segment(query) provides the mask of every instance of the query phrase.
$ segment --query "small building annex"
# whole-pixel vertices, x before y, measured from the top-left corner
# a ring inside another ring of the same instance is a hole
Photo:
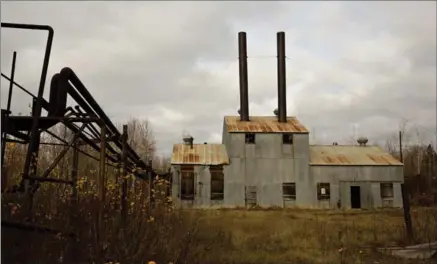
[[[229,164],[229,159],[224,145],[220,144],[193,144],[193,138],[184,138],[184,144],[174,144],[171,161],[172,165],[172,184],[171,188],[172,198],[180,203],[180,205],[190,207],[222,207],[224,196],[224,179],[223,166]]]
[[[357,145],[309,145],[309,130],[295,117],[287,116],[285,74],[285,39],[283,31],[278,33],[278,109],[274,111],[274,116],[249,116],[246,43],[245,33],[239,32],[240,68],[240,105],[239,116],[226,116],[223,121],[222,144],[193,144],[193,138],[184,139],[185,143],[174,145],[171,162],[172,166],[172,197],[180,207],[207,208],[225,207],[229,208],[258,206],[263,207],[339,208],[370,208],[387,206],[394,207],[402,207],[401,185],[403,181],[403,164],[376,146],[367,146],[367,139],[360,139]]]

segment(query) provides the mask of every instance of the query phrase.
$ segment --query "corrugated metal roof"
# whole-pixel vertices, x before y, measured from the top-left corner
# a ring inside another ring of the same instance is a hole
[[[287,117],[287,123],[282,123],[278,122],[278,118],[275,116],[253,116],[249,117],[250,121],[240,121],[240,116],[225,116],[225,122],[228,132],[233,133],[243,132],[264,133],[308,133],[309,131],[294,117]]]
[[[369,165],[373,166],[378,165],[383,165],[402,166],[403,164],[388,153],[385,152],[376,146],[356,146],[334,145],[314,145],[309,147],[310,165]]]
[[[226,147],[222,144],[193,144],[192,150],[189,145],[181,144],[174,144],[173,151],[171,161],[172,164],[180,164],[203,165],[216,165],[229,164],[229,159],[227,154]]]

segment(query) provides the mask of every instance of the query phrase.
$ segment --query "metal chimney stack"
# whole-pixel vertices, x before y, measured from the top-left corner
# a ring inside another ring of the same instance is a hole
[[[240,93],[240,121],[249,121],[249,110],[248,87],[248,82],[247,51],[247,47],[246,32],[239,32],[238,35],[239,57],[239,71]]]
[[[278,73],[278,121],[283,123],[287,123],[286,102],[286,69],[285,38],[285,32],[277,32],[277,59],[278,67],[277,65]]]

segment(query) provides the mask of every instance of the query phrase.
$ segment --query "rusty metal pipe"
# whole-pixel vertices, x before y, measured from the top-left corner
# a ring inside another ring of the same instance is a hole
[[[4,117],[5,120],[4,123],[7,128],[8,125],[8,118],[10,114],[11,103],[12,99],[12,95],[14,83],[15,70],[16,66],[16,58],[17,52],[15,51],[14,50],[13,55],[11,69],[11,78],[10,82],[9,89],[7,104],[7,108]],[[4,163],[4,158],[6,147],[6,141],[7,135],[6,130],[2,135],[2,139],[1,148],[2,146],[1,153],[1,160],[2,168]],[[6,177],[6,175],[3,176]]]
[[[85,111],[89,112],[87,108],[91,107],[95,111],[91,111],[98,115],[103,121],[107,127],[110,133],[114,134],[117,138],[121,138],[121,134],[115,126],[101,108],[77,76],[72,69],[66,67],[61,70],[60,74],[67,77],[77,91],[89,104],[80,105]],[[135,151],[128,145],[128,153],[139,167],[146,168],[148,167],[141,159]],[[120,141],[115,141],[115,143],[119,149],[122,149],[122,145]]]
[[[240,121],[249,121],[249,108],[248,85],[248,77],[247,54],[247,47],[246,32],[239,32],[238,35],[239,59],[239,76],[240,98]]]
[[[278,87],[278,121],[282,123],[287,123],[286,89],[286,68],[285,37],[285,32],[277,32],[277,53]]]
[[[37,151],[40,138],[40,133],[38,133],[38,125],[41,114],[42,109],[44,88],[46,80],[52,45],[53,41],[54,32],[53,28],[47,25],[20,24],[14,23],[1,23],[1,27],[10,28],[20,29],[39,30],[48,31],[48,34],[45,52],[39,86],[35,107],[33,113],[33,123],[30,135],[31,135],[31,139],[28,147],[28,151],[26,156],[25,163],[23,171],[23,175],[28,176],[30,171],[31,163],[32,165],[33,160],[37,158]]]

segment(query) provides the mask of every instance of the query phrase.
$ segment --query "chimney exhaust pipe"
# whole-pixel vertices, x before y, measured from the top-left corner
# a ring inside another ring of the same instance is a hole
[[[286,68],[285,37],[285,32],[277,32],[277,53],[278,85],[278,121],[282,123],[287,123],[286,102]]]
[[[248,87],[248,78],[247,55],[247,47],[246,32],[239,32],[238,35],[239,57],[239,72],[240,94],[240,121],[249,121],[249,110]]]

